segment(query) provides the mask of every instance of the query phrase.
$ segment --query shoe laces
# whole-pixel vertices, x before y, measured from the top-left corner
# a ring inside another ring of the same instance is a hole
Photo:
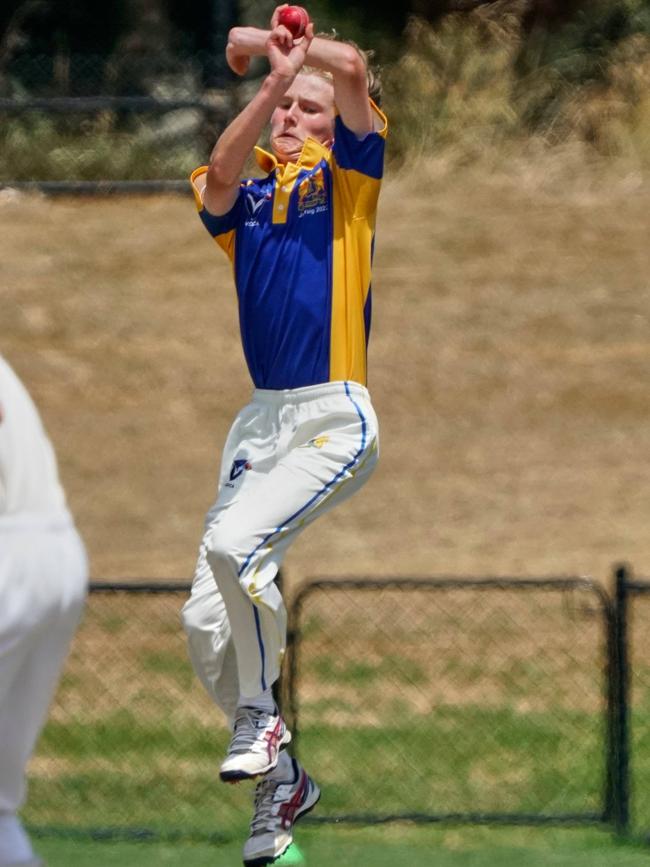
[[[270,716],[266,711],[253,708],[244,708],[238,712],[235,722],[234,731],[231,743],[230,752],[248,752],[258,742],[261,732],[267,727]]]
[[[254,813],[251,825],[251,836],[255,836],[269,831],[273,831],[278,818],[274,811],[275,797],[277,790],[280,785],[286,785],[286,782],[279,781],[267,778],[258,783],[255,792],[254,809]]]

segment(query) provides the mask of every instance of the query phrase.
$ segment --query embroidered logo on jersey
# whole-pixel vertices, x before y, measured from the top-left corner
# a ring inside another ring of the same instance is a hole
[[[320,449],[329,442],[329,436],[325,435],[321,435],[313,438],[308,441],[303,447],[312,447]]]
[[[238,478],[244,471],[252,469],[252,464],[246,459],[235,459],[232,465],[229,478],[231,482]]]
[[[322,167],[303,180],[298,187],[298,210],[299,216],[321,212],[327,208],[327,194]]]
[[[260,196],[248,191],[245,195],[245,206],[248,217],[245,223],[248,226],[255,226],[259,225],[258,217],[265,203],[271,199],[271,192],[262,192]]]

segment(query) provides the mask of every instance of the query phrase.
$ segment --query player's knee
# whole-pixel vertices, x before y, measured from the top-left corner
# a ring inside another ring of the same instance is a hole
[[[212,528],[205,540],[207,561],[216,577],[226,572],[236,575],[238,570],[238,563],[241,556],[241,548],[235,528],[225,523],[220,523]]]
[[[180,616],[182,625],[191,647],[196,645],[201,655],[205,653],[205,646],[209,647],[208,655],[212,657],[215,648],[227,643],[230,631],[224,603],[214,583],[214,593],[192,594],[181,609]]]
[[[186,635],[190,637],[197,632],[203,631],[208,624],[208,616],[205,605],[200,603],[199,598],[191,596],[182,607],[181,612],[181,621]]]

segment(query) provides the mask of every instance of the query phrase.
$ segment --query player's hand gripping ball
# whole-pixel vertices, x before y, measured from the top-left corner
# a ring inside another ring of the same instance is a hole
[[[290,32],[295,40],[304,35],[306,28],[310,21],[307,11],[303,7],[297,6],[289,5],[280,9],[278,16],[278,24],[286,27]]]

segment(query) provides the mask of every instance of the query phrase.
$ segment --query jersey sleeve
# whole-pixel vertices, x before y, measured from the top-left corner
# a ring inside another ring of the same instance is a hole
[[[202,193],[205,185],[204,176],[208,170],[207,166],[202,166],[193,172],[190,179],[200,219],[211,236],[228,256],[230,260],[234,261],[235,237],[240,218],[242,205],[242,188],[240,187],[236,201],[230,210],[225,214],[217,216],[209,213],[203,205]]]
[[[387,125],[386,117],[371,100],[371,105],[375,122],[375,130],[360,138],[343,124],[341,117],[337,115],[335,122],[335,138],[332,150],[335,179],[344,201],[346,213],[353,219],[369,218],[375,213],[383,171]]]

